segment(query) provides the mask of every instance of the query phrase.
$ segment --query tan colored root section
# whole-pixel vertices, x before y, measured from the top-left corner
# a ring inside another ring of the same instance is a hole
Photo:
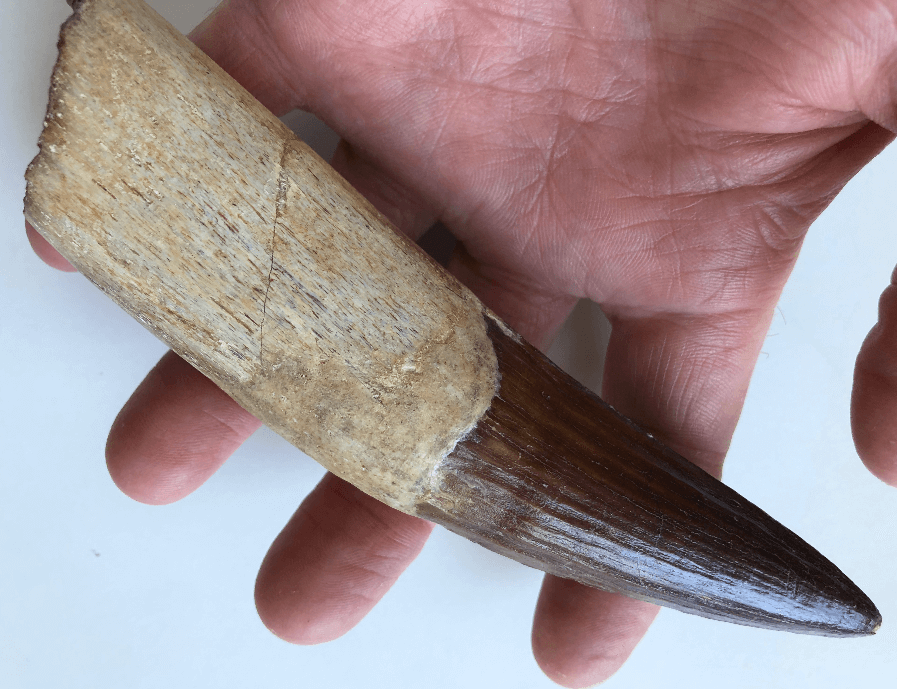
[[[410,513],[426,497],[432,469],[486,411],[497,387],[497,365],[479,301],[391,228],[364,199],[216,65],[139,0],[86,0],[65,26],[40,153],[27,172],[26,217],[61,253],[131,314],[266,423],[336,473],[386,503]]]
[[[496,360],[479,303],[453,280],[441,274],[419,250],[390,231],[367,205],[345,202],[351,190],[303,143],[289,144],[283,158],[282,201],[271,242],[272,258],[260,336],[260,374],[249,387],[253,404],[279,433],[326,465],[332,471],[385,502],[410,512],[428,491],[432,470],[487,409],[496,389]],[[282,418],[283,410],[292,410],[293,417]]]

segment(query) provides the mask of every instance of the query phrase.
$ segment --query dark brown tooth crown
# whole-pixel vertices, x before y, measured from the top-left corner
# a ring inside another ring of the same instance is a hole
[[[558,576],[710,618],[766,628],[832,636],[873,634],[882,620],[873,603],[842,572],[807,543],[732,490],[654,439],[561,371],[535,349],[491,324],[489,329],[502,373],[499,395],[475,429],[439,467],[439,487],[420,514],[495,551]]]

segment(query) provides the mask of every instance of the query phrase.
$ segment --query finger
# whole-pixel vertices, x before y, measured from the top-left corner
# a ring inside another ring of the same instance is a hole
[[[536,608],[532,640],[534,654],[542,670],[555,682],[566,687],[586,687],[605,680],[615,673],[630,654],[636,642],[641,639],[656,616],[658,610],[657,606],[588,587],[550,575],[546,575]]]
[[[332,3],[272,0],[225,0],[189,34],[189,38],[264,105],[279,116],[297,108],[312,111],[331,126],[339,106],[333,107],[344,95],[339,87],[340,70],[347,64],[366,65],[365,51],[372,47],[363,38],[364,30],[375,22],[370,7],[350,8],[335,7]],[[342,113],[343,117],[357,120],[358,113]],[[338,54],[337,44],[350,49]]]
[[[894,270],[889,287],[882,294],[879,305],[879,318],[862,345],[855,367],[851,409],[851,419],[854,441],[859,455],[866,466],[874,475],[890,485],[897,485],[897,270]]]
[[[746,394],[750,376],[773,311],[769,310],[705,316],[663,315],[640,318],[611,317],[612,333],[606,359],[603,392],[607,402],[662,439],[674,449],[717,477]],[[656,612],[656,606],[552,577],[545,578],[534,621],[533,649],[538,663],[549,676],[565,686],[587,686],[607,679],[625,662],[648,628]]]
[[[26,221],[26,234],[29,242],[37,256],[48,265],[54,268],[67,272],[75,272],[76,268],[69,263],[55,248],[53,248],[45,238],[37,232],[37,230]]]
[[[331,474],[327,475],[307,498],[274,542],[261,567],[256,586],[256,604],[260,616],[268,628],[280,637],[293,643],[312,644],[335,639],[354,627],[385,594],[420,551],[433,527],[429,522],[393,510]]]
[[[622,413],[661,437],[672,448],[714,476],[721,475],[722,464],[741,411],[753,368],[772,316],[772,308],[759,308],[730,313],[691,316],[674,314],[640,318],[625,318],[610,316],[612,331],[606,359],[603,396]]]
[[[170,351],[153,368],[122,409],[112,426],[106,448],[107,466],[114,481],[123,492],[134,499],[149,504],[167,504],[183,498],[204,483],[221,465],[261,424],[258,420],[240,407],[211,381]]]

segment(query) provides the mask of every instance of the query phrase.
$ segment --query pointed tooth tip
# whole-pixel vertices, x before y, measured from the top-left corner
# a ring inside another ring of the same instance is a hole
[[[875,606],[870,601],[868,606],[858,607],[852,607],[846,621],[836,627],[839,636],[861,637],[870,636],[876,634],[881,627],[882,623],[882,616]]]
[[[855,629],[855,635],[860,636],[870,636],[876,634],[881,627],[882,623],[882,615],[871,599],[854,584],[862,602],[861,604],[855,606],[853,610],[858,622]]]
[[[875,635],[881,627],[881,618],[880,617],[868,620],[864,624],[846,629],[843,634],[844,636],[857,637],[865,637]]]
[[[874,635],[878,632],[882,625],[882,617],[878,610],[875,610],[874,614],[869,617],[864,629],[859,632],[859,635],[866,636]]]

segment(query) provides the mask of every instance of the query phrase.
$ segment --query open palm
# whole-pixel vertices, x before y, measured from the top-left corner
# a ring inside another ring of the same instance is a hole
[[[810,223],[850,178],[888,143],[897,129],[897,3],[893,0],[635,0],[231,0],[193,32],[195,41],[275,113],[302,107],[317,114],[344,138],[333,164],[405,233],[417,238],[438,218],[461,240],[449,268],[535,345],[546,347],[579,297],[599,302],[613,325],[603,389],[605,399],[713,474],[720,470],[772,312]],[[420,550],[431,526],[389,509],[328,475],[302,505],[265,558],[256,591],[260,615],[277,634],[300,643],[322,642],[346,632],[372,607]],[[107,454],[112,475],[126,493],[146,502],[171,502],[196,489],[259,424],[174,355],[167,355],[136,392],[113,427]],[[532,639],[537,660],[552,679],[578,687],[606,678],[622,664],[655,616],[654,607],[548,576],[538,603]],[[897,418],[897,360],[891,324],[897,309],[890,287],[882,301],[882,316],[859,358],[854,399],[856,444],[871,471],[897,484],[889,419]],[[60,261],[38,244],[51,263]]]

